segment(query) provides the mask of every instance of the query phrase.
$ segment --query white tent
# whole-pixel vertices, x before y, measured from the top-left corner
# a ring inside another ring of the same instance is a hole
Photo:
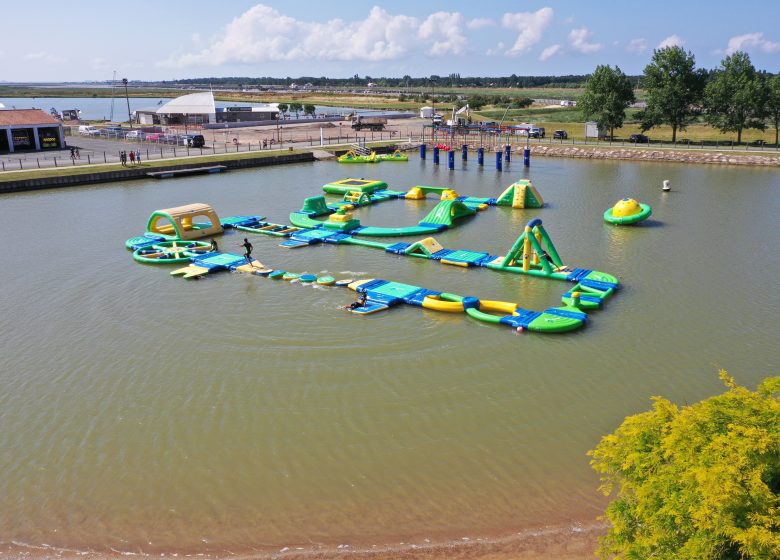
[[[202,122],[215,122],[216,109],[213,95],[210,91],[185,95],[178,97],[159,107],[156,111],[157,115],[174,116],[180,116],[187,115],[191,117],[198,115],[202,116]]]

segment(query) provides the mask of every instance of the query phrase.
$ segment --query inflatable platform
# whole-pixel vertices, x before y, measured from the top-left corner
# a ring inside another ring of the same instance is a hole
[[[405,304],[445,313],[464,313],[477,320],[492,324],[502,324],[518,330],[545,333],[564,333],[581,328],[587,321],[587,315],[575,307],[568,306],[549,308],[541,312],[521,308],[517,303],[482,299],[432,290],[416,286],[379,279],[368,279],[356,281],[348,280],[337,281],[331,277],[296,273],[268,268],[258,261],[248,262],[244,257],[236,254],[215,252],[192,257],[190,265],[171,271],[171,275],[190,279],[221,271],[234,271],[275,278],[327,285],[346,286],[357,292],[366,294],[366,305],[350,309],[352,313],[363,315],[376,313],[398,305]]]

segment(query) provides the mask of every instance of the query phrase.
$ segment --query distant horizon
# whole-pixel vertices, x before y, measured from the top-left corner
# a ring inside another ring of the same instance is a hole
[[[179,81],[185,76],[240,77],[265,76],[329,76],[341,80],[353,75],[393,77],[460,74],[468,77],[589,75],[598,64],[618,65],[626,75],[640,75],[655,49],[676,44],[694,53],[698,67],[716,68],[724,56],[739,50],[747,51],[756,67],[773,73],[780,71],[780,33],[772,23],[780,20],[780,4],[746,0],[736,9],[724,0],[712,1],[705,6],[662,0],[651,5],[622,5],[616,10],[613,3],[560,0],[556,2],[497,0],[488,7],[460,1],[423,4],[409,0],[398,0],[387,6],[344,0],[336,11],[327,3],[291,4],[276,0],[235,0],[218,8],[204,0],[191,0],[184,11],[176,4],[136,0],[122,19],[98,0],[81,0],[75,10],[68,10],[77,26],[64,23],[61,4],[43,0],[33,15],[24,3],[12,0],[3,9],[6,41],[0,47],[3,83],[62,83],[109,82],[113,74],[134,81]],[[142,32],[135,30],[133,21],[144,26]]]

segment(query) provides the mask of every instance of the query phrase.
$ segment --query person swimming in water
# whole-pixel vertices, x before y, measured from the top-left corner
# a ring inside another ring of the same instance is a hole
[[[351,304],[345,306],[341,306],[340,309],[345,309],[351,311],[366,306],[367,300],[367,296],[365,292],[361,292],[359,295],[358,301],[356,301]]]

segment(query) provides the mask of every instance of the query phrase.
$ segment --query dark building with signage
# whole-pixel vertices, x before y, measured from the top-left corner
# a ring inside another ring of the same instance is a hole
[[[57,149],[64,147],[64,134],[62,123],[57,119],[39,109],[0,109],[0,153]]]

